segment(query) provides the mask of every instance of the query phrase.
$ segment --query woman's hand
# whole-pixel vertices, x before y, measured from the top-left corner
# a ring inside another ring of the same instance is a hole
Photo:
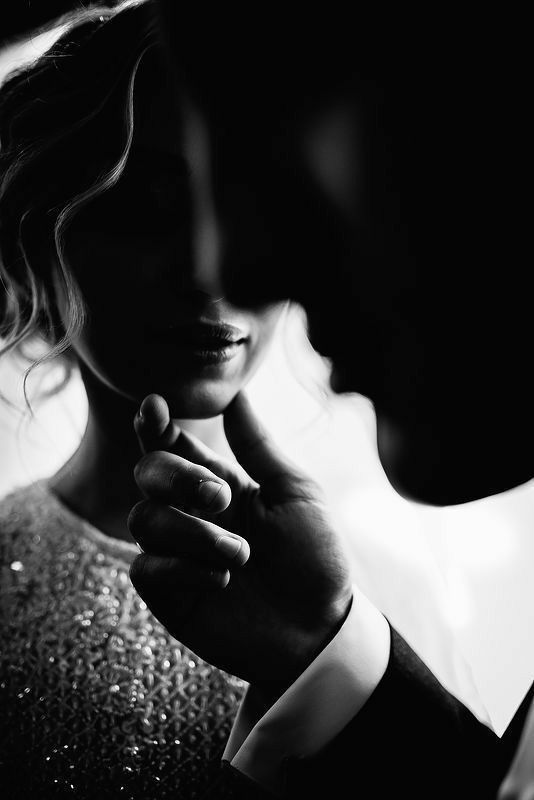
[[[247,400],[239,394],[224,415],[225,433],[239,464],[219,457],[192,435],[180,430],[170,417],[166,402],[160,395],[149,395],[141,404],[142,417],[136,416],[135,428],[144,455],[135,467],[135,480],[147,499],[133,507],[128,520],[129,529],[144,551],[133,563],[129,574],[136,589],[168,631],[206,661],[276,694],[285,690],[335,634],[349,611],[352,594],[347,558],[322,506],[318,487],[280,455],[255,418]]]

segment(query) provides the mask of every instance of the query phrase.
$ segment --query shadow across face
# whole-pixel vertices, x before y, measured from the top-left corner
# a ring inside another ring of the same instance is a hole
[[[103,128],[107,138],[86,155],[85,163],[93,175],[106,175],[106,165],[115,163],[116,179],[112,186],[101,179],[98,188],[73,215],[64,238],[66,268],[75,279],[88,315],[73,346],[78,358],[101,383],[137,405],[149,393],[163,394],[174,417],[198,420],[219,415],[259,368],[275,335],[286,304],[263,303],[248,309],[233,306],[210,280],[209,262],[217,260],[219,244],[215,234],[208,254],[204,245],[207,230],[214,231],[209,203],[205,202],[204,168],[210,157],[201,143],[203,132],[167,67],[159,47],[151,47],[140,60],[132,82],[132,116],[127,131],[131,137],[127,151],[121,135],[124,119],[118,132],[110,123]],[[65,327],[68,323],[68,300],[58,273],[56,282],[57,302]],[[113,154],[113,147],[124,155],[119,172]]]
[[[530,249],[524,188],[530,137],[526,105],[526,69],[516,29],[512,53],[503,20],[387,18],[344,19],[343,14],[267,21],[260,32],[243,18],[239,27],[227,15],[207,25],[177,23],[170,3],[161,3],[176,69],[202,109],[211,134],[213,192],[225,244],[220,266],[228,296],[238,305],[252,306],[286,296],[299,301],[308,313],[312,343],[334,363],[334,389],[367,394],[376,406],[380,458],[393,485],[406,497],[440,505],[467,501],[511,488],[530,479],[534,470],[530,357],[530,300],[527,290],[527,255]]]

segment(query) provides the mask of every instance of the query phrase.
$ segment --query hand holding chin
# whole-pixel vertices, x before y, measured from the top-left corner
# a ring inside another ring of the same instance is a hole
[[[170,417],[167,404],[160,395],[149,395],[141,405],[142,414],[133,422],[143,455],[135,468],[135,480],[146,498],[132,508],[128,521],[130,531],[144,552],[131,564],[131,582],[159,620],[176,637],[205,660],[248,681],[282,692],[303,670],[339,629],[349,609],[352,597],[351,578],[344,553],[320,499],[320,489],[279,453],[256,419],[245,396],[238,395],[224,414],[225,433],[238,464],[218,456],[193,435],[181,430]]]

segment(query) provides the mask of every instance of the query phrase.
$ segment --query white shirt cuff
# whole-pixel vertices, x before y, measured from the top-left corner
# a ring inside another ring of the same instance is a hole
[[[283,788],[283,761],[289,757],[300,758],[316,754],[343,729],[365,704],[384,675],[390,656],[390,628],[385,618],[357,588],[353,586],[353,602],[347,618],[337,634],[308,667],[266,713],[255,696],[254,687],[249,687],[239,710],[223,756],[233,767],[275,795],[281,795]]]

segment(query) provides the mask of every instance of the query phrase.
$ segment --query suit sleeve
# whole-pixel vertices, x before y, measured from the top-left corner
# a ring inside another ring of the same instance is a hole
[[[534,699],[533,683],[501,740],[441,686],[395,630],[391,629],[391,655],[386,673],[369,701],[353,720],[316,756],[304,759],[287,759],[284,764],[284,796],[290,800],[321,798],[365,800],[389,800],[393,798],[416,800],[495,800],[497,792],[517,748],[527,714]],[[224,767],[234,800],[273,800],[273,793],[225,762]]]
[[[289,798],[321,797],[329,793],[332,797],[381,799],[398,798],[446,800],[495,800],[497,790],[503,777],[521,725],[519,717],[505,743],[443,687],[421,660],[392,627],[389,663],[384,676],[364,706],[341,732],[313,757],[287,760],[284,765],[285,795]]]
[[[355,605],[341,631],[281,699],[267,710],[254,702],[254,686],[245,699],[225,752],[225,768],[241,791],[238,797],[303,798],[325,797],[384,798],[397,797],[463,800],[493,800],[515,750],[532,694],[531,688],[502,740],[445,689],[405,641],[362,595],[356,595]]]

